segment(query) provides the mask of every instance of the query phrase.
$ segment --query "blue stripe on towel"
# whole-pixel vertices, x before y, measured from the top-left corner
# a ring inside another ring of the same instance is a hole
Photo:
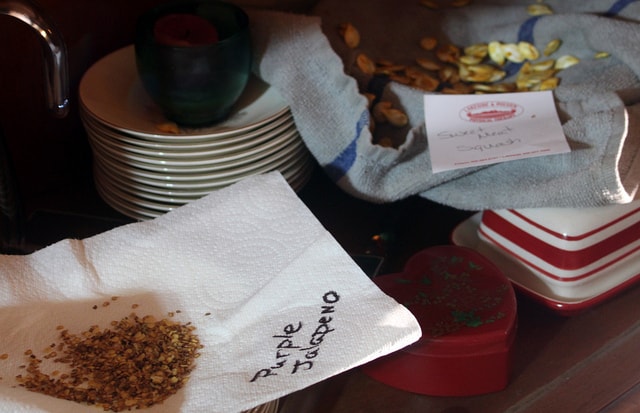
[[[369,125],[369,112],[367,108],[362,114],[356,125],[355,136],[346,148],[330,163],[324,166],[324,169],[328,176],[335,182],[342,178],[349,170],[355,162],[356,156],[357,141],[361,135],[363,129]]]
[[[633,3],[639,0],[617,0],[604,15],[609,17],[614,16],[618,14],[625,8],[632,3]]]

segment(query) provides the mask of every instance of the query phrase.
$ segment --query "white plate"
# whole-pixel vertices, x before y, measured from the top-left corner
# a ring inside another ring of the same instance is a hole
[[[97,185],[100,185],[103,191],[107,191],[111,197],[135,207],[143,207],[156,210],[160,205],[166,209],[170,209],[203,197],[216,190],[225,187],[242,179],[241,177],[232,182],[226,182],[218,187],[214,187],[196,192],[186,195],[173,191],[163,191],[141,185],[132,186],[122,182],[105,172],[100,164],[95,164],[94,172]],[[282,174],[292,188],[297,191],[304,186],[310,177],[315,165],[310,158],[301,158],[295,162],[281,166],[277,168]],[[150,201],[157,204],[154,205],[145,203]]]
[[[245,90],[227,119],[215,125],[204,128],[181,128],[179,135],[159,132],[157,126],[167,122],[162,113],[146,94],[139,79],[136,68],[134,46],[129,45],[104,57],[91,66],[82,77],[79,87],[79,100],[90,113],[94,117],[113,128],[146,139],[164,142],[209,140],[213,137],[224,137],[249,131],[265,124],[289,110],[286,103],[276,90],[254,76],[251,77]]]
[[[94,161],[101,166],[105,174],[123,184],[135,187],[136,184],[140,184],[150,187],[154,187],[175,190],[184,190],[188,191],[199,190],[207,190],[217,188],[221,186],[227,185],[247,176],[262,173],[271,170],[277,169],[282,166],[295,163],[299,159],[308,156],[308,152],[302,143],[294,143],[286,148],[258,161],[239,168],[233,169],[226,171],[222,171],[216,176],[206,180],[200,180],[188,182],[182,181],[168,181],[148,178],[122,173],[101,163],[100,158]]]
[[[163,172],[155,172],[137,168],[128,164],[121,162],[106,154],[93,158],[102,165],[105,169],[114,173],[135,181],[137,177],[143,182],[148,179],[149,180],[165,182],[172,182],[199,183],[217,180],[242,173],[249,167],[249,170],[262,165],[264,160],[268,160],[265,162],[275,161],[281,156],[286,155],[289,151],[303,146],[303,144],[294,134],[288,139],[282,140],[278,146],[274,146],[268,151],[258,153],[239,162],[219,165],[228,165],[228,167],[221,167],[217,169],[203,173],[198,172],[175,174]]]
[[[573,315],[600,303],[634,284],[640,280],[640,256],[637,254],[621,261],[593,279],[589,289],[574,288],[570,285],[564,288],[559,288],[557,282],[548,278],[537,275],[528,267],[502,252],[497,248],[481,240],[477,233],[481,220],[481,212],[474,215],[457,226],[452,233],[451,240],[456,245],[472,248],[484,255],[491,261],[523,292],[556,312],[566,315]]]
[[[115,155],[121,156],[123,160],[130,159],[145,162],[166,164],[168,162],[185,162],[190,165],[194,161],[209,160],[213,163],[225,162],[249,156],[276,145],[278,139],[298,132],[294,124],[286,124],[273,130],[237,145],[203,150],[179,151],[158,151],[126,145],[110,136],[106,136],[95,130],[86,130],[89,139],[97,141]]]
[[[167,201],[171,204],[183,202],[188,202],[206,195],[213,191],[224,187],[234,183],[249,175],[241,176],[215,184],[207,188],[183,189],[157,187],[130,181],[114,175],[104,169],[99,163],[94,163],[94,174],[98,175],[95,179],[108,182],[120,189],[136,197],[145,197],[149,199],[162,202]],[[280,171],[287,180],[295,181],[290,185],[300,189],[306,183],[316,164],[311,156],[303,156],[298,158],[294,158],[289,162],[283,164],[275,168],[268,168],[260,172],[261,173],[270,171],[276,169]]]
[[[213,138],[196,142],[187,141],[167,142],[160,142],[143,139],[109,127],[92,118],[90,114],[80,111],[80,116],[86,130],[91,130],[104,136],[116,141],[123,146],[128,146],[134,148],[143,148],[152,151],[193,151],[219,149],[220,150],[231,150],[235,147],[246,144],[245,142],[253,140],[277,129],[287,126],[294,125],[293,116],[288,112],[261,127],[252,130],[248,132],[221,138]]]
[[[181,174],[161,172],[155,172],[140,168],[136,165],[132,166],[105,152],[93,157],[94,161],[102,163],[109,171],[127,178],[132,181],[143,182],[148,181],[158,183],[193,184],[217,181],[227,177],[246,173],[263,166],[276,161],[295,150],[306,151],[304,144],[295,134],[280,141],[278,145],[272,147],[270,151],[256,154],[246,160],[220,163],[218,168],[204,172],[190,172],[186,170]]]
[[[259,142],[255,145],[235,152],[223,154],[207,154],[202,152],[203,156],[174,158],[171,153],[161,157],[131,153],[109,142],[95,133],[87,132],[94,150],[97,155],[107,154],[125,164],[137,165],[142,164],[146,165],[184,167],[188,170],[193,167],[204,166],[210,166],[222,164],[227,168],[232,165],[246,163],[246,159],[263,154],[269,154],[273,149],[282,147],[283,142],[289,142],[293,140],[301,142],[300,136],[294,126],[276,136],[270,136],[264,141]]]
[[[165,213],[161,211],[149,210],[143,207],[133,205],[119,199],[110,192],[108,184],[105,184],[100,181],[99,174],[94,173],[95,184],[97,192],[103,200],[115,210],[131,218],[139,220],[145,220],[157,217]]]
[[[215,190],[230,185],[233,181],[218,188],[200,192],[199,194],[187,199],[177,199],[171,195],[167,198],[134,190],[130,192],[125,186],[121,187],[118,182],[113,181],[106,176],[98,164],[94,164],[94,178],[97,191],[104,201],[117,211],[133,219],[142,220],[152,219],[187,203],[207,195]],[[279,170],[295,192],[299,190],[308,182],[315,166],[312,157],[301,159],[293,164],[283,167]]]

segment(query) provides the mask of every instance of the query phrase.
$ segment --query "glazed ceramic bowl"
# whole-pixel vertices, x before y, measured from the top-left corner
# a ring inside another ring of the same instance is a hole
[[[247,85],[251,69],[251,47],[248,16],[243,9],[232,4],[213,0],[186,0],[157,6],[140,16],[136,25],[135,48],[137,69],[144,88],[151,98],[162,110],[167,118],[179,124],[192,127],[209,125],[224,120],[229,114]]]
[[[551,208],[484,211],[479,229],[480,236],[498,246],[506,253],[525,263],[549,278],[560,281],[580,281],[598,274],[609,267],[637,253],[640,249],[640,200],[628,204],[591,208]]]
[[[451,239],[455,245],[469,247],[479,252],[500,268],[519,291],[561,315],[571,316],[597,305],[640,282],[640,200],[627,204],[593,208],[550,208],[482,211],[461,222],[452,233]]]

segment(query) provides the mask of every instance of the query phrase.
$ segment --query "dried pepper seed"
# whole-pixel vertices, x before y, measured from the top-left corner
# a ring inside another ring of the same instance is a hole
[[[19,385],[31,391],[80,403],[92,405],[116,412],[127,410],[145,408],[161,402],[178,391],[188,380],[190,373],[195,366],[195,360],[203,347],[194,333],[195,327],[163,319],[158,321],[152,316],[139,317],[133,314],[116,322],[112,329],[104,329],[94,326],[78,334],[72,334],[65,330],[60,333],[62,355],[52,361],[68,367],[69,373],[62,373],[59,369],[47,374],[40,369],[41,361],[31,353],[25,374],[15,376]]]

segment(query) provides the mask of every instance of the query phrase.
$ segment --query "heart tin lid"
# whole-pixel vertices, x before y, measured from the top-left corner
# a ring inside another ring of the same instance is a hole
[[[493,264],[480,254],[470,248],[446,245],[431,247],[421,251],[410,258],[401,273],[385,275],[374,278],[374,282],[386,293],[408,308],[420,323],[423,335],[417,342],[403,349],[363,366],[363,372],[378,380],[398,388],[422,394],[448,396],[481,394],[499,390],[506,387],[511,366],[510,356],[516,328],[517,310],[515,294],[507,277]]]

